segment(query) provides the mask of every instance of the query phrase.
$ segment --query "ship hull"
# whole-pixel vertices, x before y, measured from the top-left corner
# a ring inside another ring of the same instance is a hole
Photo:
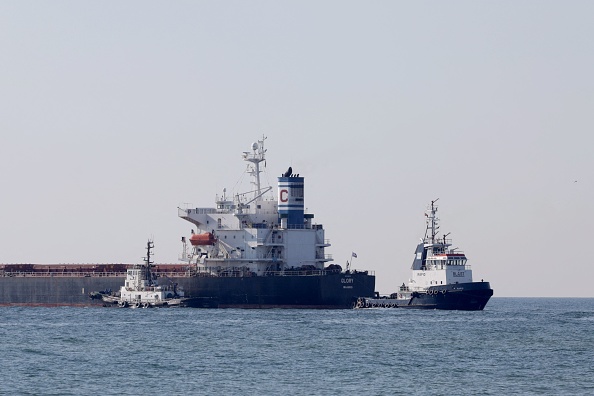
[[[196,298],[211,299],[212,305],[222,308],[318,308],[322,309],[345,308],[352,308],[355,301],[360,292],[373,293],[375,286],[375,276],[362,272],[348,274],[342,273],[308,276],[272,276],[250,277],[209,277],[189,278],[183,277],[171,279],[182,287],[186,295]]]
[[[359,298],[357,304],[357,308],[393,308],[416,309],[460,310],[471,311],[483,310],[493,294],[489,282],[468,282],[470,283],[455,284],[431,287],[425,292],[413,292],[411,298]]]
[[[479,310],[483,310],[489,300],[494,293],[490,286],[489,282],[471,282],[473,283],[456,284],[444,286],[438,286],[430,288],[427,293],[417,293],[412,297],[407,305],[398,306],[401,308],[416,309],[464,310],[471,311]]]
[[[91,299],[88,294],[95,291],[112,290],[119,290],[125,279],[125,274],[120,277],[116,276],[107,277],[81,276],[8,276],[0,277],[0,306],[14,305],[35,306],[81,306],[102,305],[102,301],[98,299]]]
[[[183,288],[186,296],[192,298],[192,307],[216,308],[310,308],[329,309],[352,308],[357,296],[374,294],[375,276],[360,272],[305,276],[202,277],[181,276],[168,278]],[[89,293],[111,289],[118,290],[126,277],[83,277],[53,277],[14,276],[0,278],[0,305],[55,306],[65,305],[76,306],[103,305],[101,299],[90,299]]]

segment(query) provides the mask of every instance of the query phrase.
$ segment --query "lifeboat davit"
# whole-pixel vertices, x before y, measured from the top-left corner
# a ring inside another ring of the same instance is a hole
[[[216,240],[213,234],[209,232],[205,232],[207,233],[197,234],[193,234],[190,238],[190,242],[192,246],[209,245],[214,245]]]

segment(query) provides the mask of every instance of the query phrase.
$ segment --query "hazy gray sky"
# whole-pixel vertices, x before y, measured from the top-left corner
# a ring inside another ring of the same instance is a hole
[[[594,261],[587,251],[594,238],[594,71],[594,3],[590,1],[297,1],[185,1],[168,2],[0,1],[0,164],[1,168],[0,229],[0,263],[57,263],[138,262],[147,238],[155,237],[157,263],[175,262],[191,225],[177,217],[177,206],[187,203],[200,207],[212,206],[217,192],[236,189],[245,167],[240,154],[264,133],[268,138],[267,178],[272,184],[289,165],[306,180],[306,206],[325,227],[332,246],[328,251],[341,266],[356,251],[355,267],[376,271],[378,291],[387,294],[409,278],[415,245],[424,232],[424,211],[429,201],[439,197],[442,228],[469,257],[476,279],[490,280],[497,296],[594,296]]]

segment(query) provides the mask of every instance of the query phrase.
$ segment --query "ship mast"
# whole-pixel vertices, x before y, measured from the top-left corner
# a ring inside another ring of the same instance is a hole
[[[436,236],[438,232],[439,228],[438,223],[439,219],[436,216],[437,210],[437,206],[434,204],[440,199],[439,198],[431,201],[431,205],[428,211],[430,214],[425,214],[427,218],[427,227],[425,235],[425,239],[427,240],[428,233],[430,232],[431,238],[431,243],[434,244],[436,243]]]
[[[154,243],[148,239],[146,248],[147,252],[147,256],[143,259],[145,263],[145,266],[144,271],[146,271],[146,279],[149,280],[150,284],[152,284],[151,267],[151,265],[155,262],[151,261],[151,256],[152,252],[151,251],[154,247]]]
[[[267,150],[264,147],[264,141],[266,138],[263,134],[262,140],[257,141],[252,144],[252,152],[247,151],[243,153],[243,159],[249,163],[247,172],[255,179],[251,183],[255,185],[254,199],[255,199],[262,195],[260,178],[260,174],[262,171],[260,168],[260,163],[265,161],[265,154]]]

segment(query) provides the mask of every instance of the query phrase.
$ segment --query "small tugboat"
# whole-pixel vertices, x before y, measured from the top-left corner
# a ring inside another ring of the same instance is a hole
[[[450,233],[437,237],[439,228],[438,224],[436,200],[431,202],[425,215],[427,225],[425,235],[417,247],[412,267],[412,276],[407,287],[404,282],[397,292],[387,296],[381,296],[376,292],[375,297],[359,297],[355,304],[355,308],[371,308],[375,307],[392,308],[434,309],[453,310],[483,310],[493,293],[489,282],[473,282],[471,269],[467,262],[465,254],[457,248],[451,248],[451,240],[446,238]]]
[[[111,304],[116,304],[120,307],[142,308],[157,307],[167,307],[190,306],[191,299],[184,298],[184,292],[174,283],[164,286],[158,284],[156,276],[151,270],[152,265],[151,256],[154,243],[149,240],[146,247],[147,255],[144,259],[144,264],[136,264],[127,269],[127,274],[125,282],[118,293],[93,293],[92,298],[96,298],[100,296],[103,302]]]

